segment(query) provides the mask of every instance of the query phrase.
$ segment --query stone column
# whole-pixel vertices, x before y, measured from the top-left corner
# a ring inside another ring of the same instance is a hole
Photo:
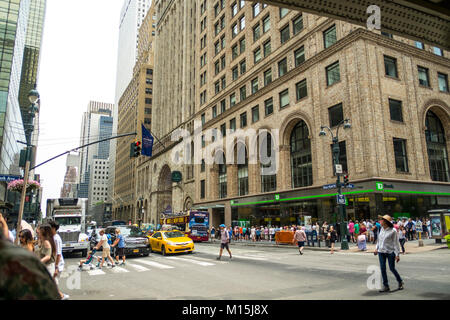
[[[258,164],[250,164],[248,165],[249,185],[249,194],[256,194],[261,192],[261,184],[260,165]]]
[[[236,164],[230,164],[232,165],[227,165],[227,197],[234,197],[238,196],[239,192],[238,191],[238,179],[237,175],[238,173],[238,169]]]
[[[225,203],[225,214],[224,212],[225,218],[225,224],[227,227],[231,225],[232,221],[232,213],[230,200]]]
[[[206,191],[205,189],[207,199],[209,200],[213,200],[218,199],[219,195],[219,174],[218,165],[213,165],[209,167],[209,175],[207,176],[206,187]]]
[[[291,170],[290,151],[290,145],[280,145],[279,150],[279,158],[277,166],[278,171],[277,174],[277,190],[284,190],[292,188]]]

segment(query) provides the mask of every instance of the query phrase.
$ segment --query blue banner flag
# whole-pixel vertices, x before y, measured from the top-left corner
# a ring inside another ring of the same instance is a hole
[[[152,152],[154,140],[154,138],[151,134],[149,130],[148,131],[142,123],[142,150],[141,154],[145,156],[151,157],[152,156]]]

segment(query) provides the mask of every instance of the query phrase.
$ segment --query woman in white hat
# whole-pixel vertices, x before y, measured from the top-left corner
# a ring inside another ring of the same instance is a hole
[[[399,255],[400,253],[400,246],[399,239],[397,231],[393,227],[393,220],[388,214],[383,216],[379,216],[381,219],[380,223],[382,227],[379,234],[376,248],[374,254],[379,256],[380,265],[383,281],[383,289],[378,292],[388,292],[390,291],[386,269],[386,260],[388,260],[389,268],[396,278],[398,285],[398,290],[403,290],[403,282],[399,274],[395,268],[395,262],[399,263],[400,259]]]

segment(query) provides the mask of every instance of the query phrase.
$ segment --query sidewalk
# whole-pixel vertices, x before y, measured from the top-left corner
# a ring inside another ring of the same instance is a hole
[[[426,252],[439,249],[447,249],[448,251],[447,245],[444,241],[440,244],[436,244],[434,239],[423,239],[424,246],[419,248],[419,244],[418,240],[409,241],[405,243],[406,254],[412,254]],[[264,240],[257,242],[253,242],[248,240],[238,241],[232,241],[230,242],[230,246],[243,247],[254,247],[263,248],[267,247],[274,248],[285,248],[298,249],[298,247],[293,245],[287,244],[276,244],[273,240],[272,242]],[[349,243],[349,250],[344,252],[360,252],[361,254],[368,253],[373,253],[375,249],[376,245],[367,243],[367,251],[360,251],[357,246],[357,244]],[[314,247],[310,246],[305,246],[304,250],[323,251],[330,251],[330,249],[325,245],[325,241],[321,241],[319,248],[317,241]],[[216,239],[215,241],[203,242],[202,244],[216,245],[220,245],[220,240]],[[337,242],[335,245],[335,251],[337,252],[341,251],[341,243]]]

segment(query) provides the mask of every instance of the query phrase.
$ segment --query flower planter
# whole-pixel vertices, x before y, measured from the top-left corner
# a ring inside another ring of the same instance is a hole
[[[24,180],[22,178],[21,180],[17,180],[13,181],[8,184],[8,190],[11,191],[22,192],[24,184]],[[29,180],[27,184],[27,189],[26,187],[27,192],[34,191],[32,190],[37,190],[41,187],[39,182],[33,180]]]

